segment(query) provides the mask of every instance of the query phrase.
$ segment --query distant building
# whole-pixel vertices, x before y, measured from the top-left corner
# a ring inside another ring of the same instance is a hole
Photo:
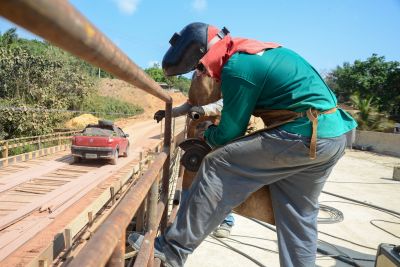
[[[162,88],[166,90],[170,90],[171,88],[171,86],[166,83],[158,82],[158,83]]]
[[[180,92],[180,90],[171,86],[166,83],[162,83],[158,82],[158,83],[163,89],[168,91],[171,92]]]

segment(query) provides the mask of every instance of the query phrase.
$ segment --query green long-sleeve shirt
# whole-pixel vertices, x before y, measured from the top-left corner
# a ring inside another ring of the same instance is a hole
[[[221,79],[221,89],[224,103],[218,127],[210,127],[205,133],[206,141],[214,146],[220,146],[240,136],[244,135],[251,115],[255,109],[284,109],[299,112],[305,111],[311,107],[323,111],[336,107],[337,103],[336,97],[313,67],[295,52],[285,48],[275,48],[253,55],[239,52],[233,55],[223,67]],[[318,138],[337,137],[356,127],[356,123],[349,114],[339,108],[334,114],[323,114],[318,117]],[[285,131],[311,137],[311,123],[306,116],[281,126]]]

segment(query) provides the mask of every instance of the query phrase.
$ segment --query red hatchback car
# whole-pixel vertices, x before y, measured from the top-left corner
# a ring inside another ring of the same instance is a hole
[[[129,135],[124,133],[121,128],[117,127],[110,121],[99,120],[98,124],[88,124],[80,134],[74,136],[72,139],[71,151],[74,158],[74,162],[79,162],[83,159],[110,159],[111,164],[116,165],[119,156],[127,157],[129,152],[129,141],[128,139]]]

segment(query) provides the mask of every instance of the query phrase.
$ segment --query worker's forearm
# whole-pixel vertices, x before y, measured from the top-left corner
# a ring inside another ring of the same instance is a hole
[[[187,114],[189,110],[192,106],[192,105],[187,102],[185,102],[185,103],[177,107],[174,107],[172,110],[172,117],[177,117],[182,116]]]

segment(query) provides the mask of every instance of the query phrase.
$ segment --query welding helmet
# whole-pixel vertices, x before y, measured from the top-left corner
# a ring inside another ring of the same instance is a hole
[[[166,76],[172,76],[187,73],[195,69],[201,59],[207,52],[210,47],[230,32],[225,27],[221,31],[212,25],[196,22],[197,23],[192,23],[183,28],[179,33],[175,33],[171,38],[169,42],[171,46],[170,47],[164,56],[162,62],[162,67]]]

